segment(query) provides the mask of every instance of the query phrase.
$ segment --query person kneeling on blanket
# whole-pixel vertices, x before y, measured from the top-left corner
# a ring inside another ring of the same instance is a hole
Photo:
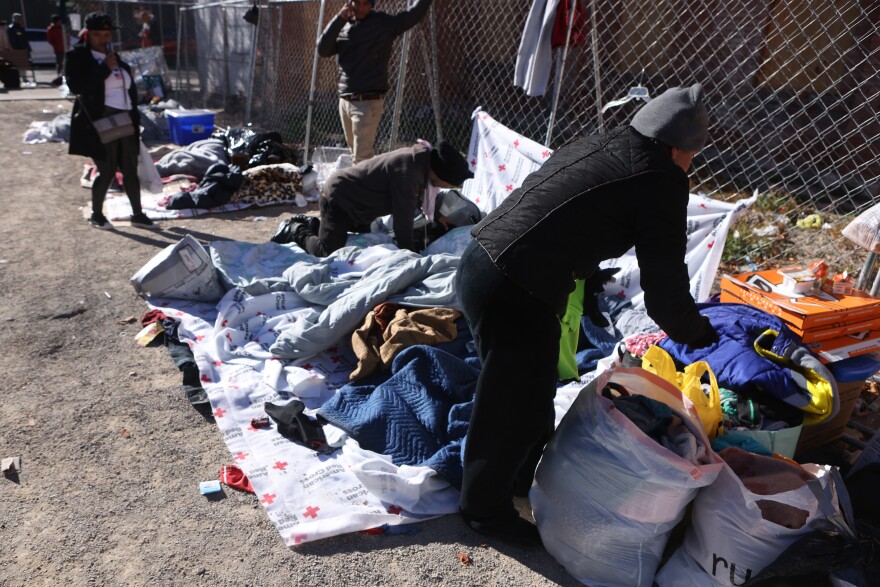
[[[465,522],[474,530],[514,546],[533,547],[541,544],[537,528],[516,513],[513,495],[527,496],[540,455],[552,432],[562,316],[576,279],[608,279],[598,270],[599,262],[620,256],[635,245],[648,314],[673,340],[696,347],[708,346],[719,340],[712,324],[699,313],[690,292],[685,257],[689,185],[687,172],[694,156],[704,147],[708,133],[708,118],[700,84],[687,88],[672,88],[643,107],[628,125],[601,135],[583,137],[560,148],[470,232],[475,239],[464,252],[459,265],[457,287],[463,311],[475,339],[482,366],[464,451],[464,470],[460,509]]]
[[[320,202],[320,221],[313,216],[296,215],[282,222],[271,241],[278,243],[294,242],[308,253],[318,257],[325,257],[345,245],[348,232],[362,232],[375,219],[388,214],[393,214],[393,229],[396,242],[401,249],[416,250],[413,236],[413,221],[417,210],[427,202],[431,208],[438,189],[457,187],[473,176],[464,157],[448,143],[441,141],[434,148],[421,143],[377,156],[336,173],[327,180]]]

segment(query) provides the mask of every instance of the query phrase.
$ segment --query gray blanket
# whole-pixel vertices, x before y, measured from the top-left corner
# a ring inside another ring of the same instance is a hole
[[[167,177],[177,174],[184,174],[202,178],[210,166],[216,163],[228,163],[228,159],[223,141],[218,139],[205,139],[193,143],[183,148],[166,154],[155,165],[161,177]]]

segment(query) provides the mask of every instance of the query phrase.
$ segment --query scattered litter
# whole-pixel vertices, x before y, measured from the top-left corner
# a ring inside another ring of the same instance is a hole
[[[0,470],[3,474],[8,476],[13,475],[21,471],[21,462],[20,457],[16,456],[17,457],[11,457],[5,458],[0,461]]]
[[[137,372],[135,371],[130,371],[129,374],[130,378],[131,377],[137,376]]]
[[[112,298],[111,294],[105,291],[104,290],[104,294],[108,299],[112,299]]]
[[[254,222],[260,222],[268,220],[268,217],[264,216],[256,216],[252,218],[253,223]]]
[[[30,414],[26,414],[27,420],[27,425],[32,427],[36,425],[36,419]]]
[[[212,480],[208,481],[204,481],[200,482],[199,486],[200,494],[205,495],[222,492],[222,489],[219,480]]]
[[[205,575],[207,572],[207,571],[204,567],[197,569],[195,573],[196,575],[201,576]]]
[[[470,566],[472,563],[472,561],[468,553],[462,552],[461,552],[457,554],[457,555],[462,565],[466,566]]]
[[[268,416],[264,416],[262,417],[255,417],[251,419],[251,426],[258,429],[267,428],[270,426],[270,420]]]
[[[126,429],[124,427],[120,433],[120,435],[124,438],[129,438],[131,437],[131,433]]]
[[[137,321],[136,317],[132,315],[122,319],[118,320],[117,323],[119,325],[123,325],[132,323]]]
[[[779,232],[779,228],[775,225],[771,224],[764,227],[754,230],[753,233],[756,236],[761,237],[776,236]]]
[[[23,151],[22,154],[25,155],[30,155],[33,153],[30,151]]]
[[[4,264],[9,262],[8,261],[7,259],[0,259],[0,264]]]
[[[823,224],[823,220],[820,215],[815,213],[799,219],[795,222],[798,228],[821,228]]]

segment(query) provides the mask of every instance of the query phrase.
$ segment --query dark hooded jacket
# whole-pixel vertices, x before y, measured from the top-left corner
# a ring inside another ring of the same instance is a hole
[[[94,57],[87,43],[80,42],[67,52],[65,60],[65,77],[71,93],[79,97],[74,102],[71,119],[69,153],[101,160],[106,159],[106,151],[91,121],[104,117],[105,79],[112,74],[112,70],[103,63],[99,63]],[[129,102],[131,106],[129,112],[139,138],[140,113],[137,108],[138,95],[131,68],[117,54],[117,64],[133,78],[128,92]]]
[[[431,148],[418,144],[379,155],[338,172],[329,178],[324,189],[325,196],[352,221],[353,226],[367,225],[377,218],[392,213],[395,239],[400,248],[414,250],[413,227],[414,216],[421,203],[423,195],[428,184],[431,165]]]
[[[411,8],[397,14],[391,15],[384,12],[373,10],[361,21],[348,22],[337,16],[332,20],[318,40],[317,49],[320,56],[325,57],[336,55],[339,68],[339,94],[384,93],[389,90],[388,73],[388,66],[395,38],[416,25],[425,15],[430,7],[432,0],[417,0]]]
[[[689,185],[686,173],[676,166],[661,146],[628,126],[601,135],[585,137],[562,147],[472,230],[472,234],[500,270],[533,295],[563,314],[575,279],[589,277],[602,261],[620,256],[635,245],[648,314],[673,340],[685,343],[699,340],[706,327],[689,292],[689,280],[685,261]]]

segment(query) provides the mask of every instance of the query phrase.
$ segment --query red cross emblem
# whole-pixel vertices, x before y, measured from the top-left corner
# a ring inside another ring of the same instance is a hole
[[[711,242],[707,244],[708,248],[713,248],[714,242],[714,241]]]
[[[480,198],[478,195],[475,200],[475,203],[479,204],[480,202]]]
[[[216,366],[222,366],[222,361],[217,360],[212,363]]]
[[[388,507],[386,511],[391,514],[398,515],[403,511],[401,507],[396,505],[393,505]]]
[[[511,186],[510,184],[505,186],[506,191],[510,192],[511,191],[514,189],[512,185]]]
[[[500,164],[502,165],[499,165],[499,171],[504,171],[506,170],[506,166],[504,164]]]
[[[228,320],[223,320],[222,324],[221,322],[221,327],[226,327],[228,323]]]
[[[708,207],[705,203],[701,202],[700,205],[701,208],[707,209]]]
[[[296,534],[292,536],[293,542],[297,545],[305,541],[307,537],[307,535],[303,534]]]
[[[546,158],[550,155],[550,151],[548,150],[546,150],[541,153],[542,158]]]
[[[273,466],[273,468],[278,469],[276,470],[284,471],[286,467],[288,464],[287,462],[277,461],[276,462]]]
[[[513,144],[516,148],[518,148],[520,143],[519,144],[519,140],[518,139],[514,141]]]
[[[237,454],[233,456],[234,460],[241,461],[246,459],[248,455],[248,453],[238,452]]]
[[[477,163],[476,159],[472,159],[471,162],[470,160],[471,166],[475,167]]]
[[[212,382],[211,378],[206,375],[202,374],[199,379],[203,382]]]
[[[215,417],[220,418],[221,418],[228,412],[222,408],[217,408],[213,413]]]
[[[265,493],[260,501],[262,503],[269,505],[271,505],[276,497],[278,496],[275,494]]]
[[[196,341],[200,341],[199,342],[203,341],[205,337],[202,335],[198,335],[195,337]]]
[[[317,518],[317,513],[320,509],[320,507],[316,507],[308,506],[304,512],[303,515],[305,517],[310,517],[314,519]]]

